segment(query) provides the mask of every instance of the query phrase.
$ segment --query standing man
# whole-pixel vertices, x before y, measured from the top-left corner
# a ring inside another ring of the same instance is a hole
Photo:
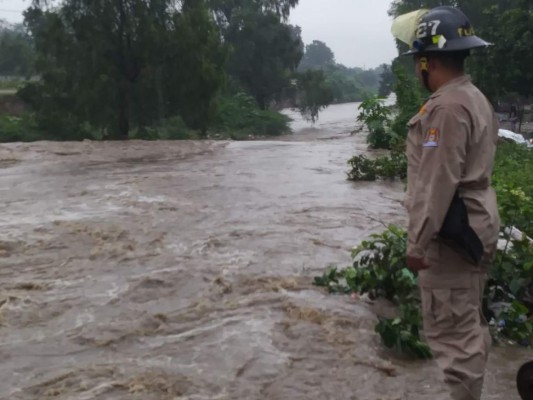
[[[419,272],[425,337],[450,389],[452,400],[480,400],[485,368],[491,341],[487,323],[482,313],[482,299],[488,266],[494,258],[499,232],[499,220],[495,193],[491,186],[491,177],[498,134],[498,123],[490,103],[464,72],[464,62],[471,49],[485,47],[489,44],[475,35],[469,20],[460,10],[450,7],[439,7],[417,14],[417,26],[411,50],[406,53],[414,57],[417,75],[421,82],[432,94],[416,116],[409,121],[409,132],[407,142],[408,170],[408,186],[405,204],[409,215],[407,261],[408,268]]]

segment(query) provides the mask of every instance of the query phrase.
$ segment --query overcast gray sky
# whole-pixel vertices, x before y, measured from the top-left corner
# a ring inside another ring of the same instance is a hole
[[[0,0],[0,19],[4,19],[10,22],[22,22],[23,18],[22,15],[22,11],[29,6],[30,2],[29,0],[23,1],[25,0]]]
[[[337,62],[350,67],[361,67],[372,68],[384,63],[390,63],[396,55],[396,50],[393,38],[390,32],[391,20],[387,13],[392,0],[300,0],[300,4],[291,12],[290,23],[301,26],[303,39],[306,44],[310,43],[314,40],[320,40],[324,42],[332,49],[335,54]],[[22,22],[22,10],[29,6],[31,0],[0,0],[0,18],[13,22]]]
[[[390,63],[397,54],[393,37],[390,31],[392,20],[387,13],[392,0],[300,0],[298,5],[291,13],[290,22],[301,27],[304,43],[308,44],[315,40],[323,41],[333,50],[337,62],[350,67],[361,67],[372,68],[384,63]]]

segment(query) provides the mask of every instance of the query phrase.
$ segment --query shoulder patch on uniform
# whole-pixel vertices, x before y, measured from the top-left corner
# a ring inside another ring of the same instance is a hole
[[[425,135],[423,143],[423,147],[438,147],[440,138],[440,132],[438,128],[429,128]]]

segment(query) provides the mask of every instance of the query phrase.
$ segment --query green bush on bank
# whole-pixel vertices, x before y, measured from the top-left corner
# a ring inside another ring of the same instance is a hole
[[[365,240],[352,250],[353,265],[342,270],[332,266],[321,276],[315,277],[314,284],[318,286],[327,287],[330,292],[368,294],[371,299],[384,298],[401,308],[398,318],[393,319],[381,318],[375,328],[386,346],[419,358],[429,358],[431,353],[427,345],[421,340],[419,335],[422,325],[422,317],[420,309],[420,301],[417,295],[416,275],[406,268],[405,253],[407,245],[407,235],[404,230],[396,226],[389,226],[385,232],[371,235],[369,239]]]
[[[404,179],[407,177],[407,159],[404,150],[401,146],[394,147],[389,155],[378,157],[374,159],[370,159],[364,155],[356,156],[347,161],[351,168],[347,174],[349,180],[356,181],[371,181],[381,179],[388,179],[392,180],[397,178]]]
[[[374,330],[380,335],[385,346],[418,358],[430,358],[431,352],[420,336],[422,325],[421,305],[415,274],[408,269],[405,260],[405,254],[407,246],[407,235],[405,230],[391,224],[383,233],[372,235],[352,251],[353,265],[345,268],[330,267],[322,276],[315,277],[314,284],[328,289],[330,293],[351,294],[366,294],[372,299],[385,298],[400,308],[398,318],[380,318]],[[502,270],[497,260],[494,264],[484,297],[485,303],[489,305],[485,310],[487,320],[492,321],[492,334],[496,341],[509,340],[524,346],[533,346],[533,322],[531,318],[531,287],[531,279],[525,272],[524,264],[533,265],[533,244],[517,246],[519,242],[513,242],[511,249],[499,250],[497,259],[508,258],[515,260],[516,264],[510,264]],[[514,279],[523,279],[514,289],[508,285]],[[492,306],[496,304],[504,304],[501,312],[497,314]],[[516,278],[518,273],[523,278]]]
[[[26,113],[21,116],[0,115],[0,143],[15,142],[28,142],[45,140],[54,141],[79,140],[87,139],[94,140],[100,140],[105,138],[105,132],[100,131],[86,123],[79,125],[73,122],[70,125],[72,130],[61,129],[55,130],[43,130],[40,126],[39,121],[33,113]],[[74,133],[69,135],[69,131]],[[68,124],[63,126],[69,126]]]
[[[278,136],[290,132],[289,124],[290,120],[287,116],[275,111],[265,110],[261,110],[252,97],[242,92],[232,95],[228,95],[218,98],[217,111],[214,117],[210,132],[225,137],[236,139],[245,139],[251,136],[255,137],[274,136]]]
[[[201,136],[199,132],[188,128],[186,124],[181,117],[177,116],[165,120],[154,126],[135,128],[130,134],[130,138],[144,140],[188,140],[199,139]]]
[[[239,93],[235,95],[218,98],[218,106],[207,134],[212,138],[241,140],[250,138],[278,136],[290,132],[289,118],[279,112],[259,109],[253,98],[243,93]],[[80,124],[63,115],[51,115],[45,120],[38,120],[32,113],[27,113],[19,117],[6,115],[0,116],[0,142],[27,142],[41,140],[55,140],[59,141],[88,139],[95,140],[105,140],[108,136],[106,131],[91,126],[87,123]],[[175,116],[164,120],[152,126],[134,127],[130,132],[130,139],[153,140],[185,140],[206,138],[201,132],[189,128],[181,116]]]
[[[368,131],[367,142],[370,148],[377,149],[390,149],[398,137],[390,128],[392,121],[391,115],[392,113],[391,108],[384,105],[384,101],[385,100],[373,97],[362,102],[359,108],[360,112],[356,120],[363,123],[367,127]]]
[[[407,124],[410,118],[418,112],[420,107],[423,102],[423,91],[414,77],[408,74],[401,65],[394,65],[393,69],[396,79],[393,89],[396,96],[396,104],[393,106],[385,106],[385,100],[378,97],[371,97],[361,103],[357,120],[368,128],[367,142],[370,148],[377,149],[391,149],[399,144],[404,143],[407,136]]]
[[[42,136],[38,129],[36,121],[32,115],[28,114],[21,117],[5,115],[0,116],[0,142],[4,143],[7,142],[17,142],[21,141],[25,142],[29,141],[42,140]]]
[[[23,79],[15,78],[11,78],[13,79],[0,79],[0,90],[16,90],[22,87],[27,81]]]

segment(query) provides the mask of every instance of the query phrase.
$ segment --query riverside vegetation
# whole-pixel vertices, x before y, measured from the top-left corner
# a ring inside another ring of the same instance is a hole
[[[284,107],[298,108],[305,118],[315,122],[321,110],[331,103],[358,101],[377,93],[381,74],[388,66],[371,69],[349,68],[337,63],[334,54],[324,42],[316,41],[304,46],[300,27],[287,23],[290,13],[299,0],[176,0],[64,1],[58,6],[42,0],[33,0],[24,13],[24,24],[10,25],[0,21],[0,142],[46,140],[205,139],[222,138],[243,139],[281,135],[290,131],[288,118],[279,111]],[[16,113],[5,112],[3,105],[12,102],[25,105]]]

